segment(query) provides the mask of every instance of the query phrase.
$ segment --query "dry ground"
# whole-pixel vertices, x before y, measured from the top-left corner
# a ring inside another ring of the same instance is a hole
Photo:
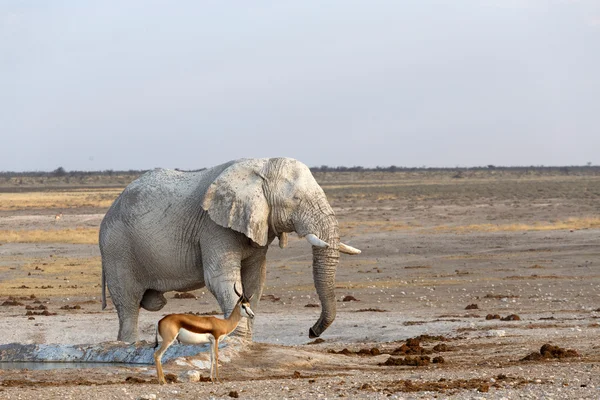
[[[337,274],[338,317],[319,342],[311,344],[306,334],[320,312],[312,281],[310,246],[295,237],[286,250],[273,245],[269,252],[267,284],[255,324],[255,342],[245,351],[224,360],[221,370],[223,384],[179,383],[158,387],[153,366],[136,368],[112,367],[36,371],[0,370],[0,398],[163,398],[190,399],[199,397],[240,398],[599,398],[600,271],[598,265],[600,222],[600,176],[586,175],[496,173],[492,171],[461,175],[414,173],[321,173],[317,175],[339,218],[344,241],[363,250],[358,257],[343,256]],[[0,193],[0,303],[17,304],[0,306],[1,343],[91,343],[115,339],[118,325],[114,309],[100,310],[100,264],[96,233],[104,211],[120,190],[99,187],[71,190],[64,184],[59,190]],[[163,313],[218,310],[215,300],[204,290],[197,290],[197,299],[170,299],[167,307],[158,313],[142,312],[140,326],[143,339],[153,340],[155,322]],[[521,360],[547,343],[578,351],[574,357]],[[444,363],[420,361],[421,366],[391,365],[419,356],[443,357]],[[409,349],[397,350],[409,339],[421,335],[434,336]],[[167,372],[182,374],[190,368],[169,362]],[[520,320],[485,319],[488,315],[503,318],[517,314]],[[62,210],[64,217],[56,223],[53,215]],[[349,295],[357,301],[342,301]]]

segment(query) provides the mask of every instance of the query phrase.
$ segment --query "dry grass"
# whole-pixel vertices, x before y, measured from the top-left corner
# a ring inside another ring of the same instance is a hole
[[[108,189],[104,190],[94,190],[90,191],[86,190],[41,192],[9,193],[0,193],[0,210],[5,211],[11,211],[31,209],[60,209],[88,207],[101,208],[108,208],[116,198],[121,193],[122,189]]]
[[[69,295],[74,296],[99,296],[101,290],[100,286],[101,280],[101,262],[99,257],[85,258],[54,257],[39,259],[25,258],[17,260],[22,264],[18,267],[0,266],[0,274],[4,277],[0,282],[0,296],[29,296],[34,293],[37,297],[48,297]]]
[[[76,228],[74,229],[52,230],[0,230],[0,243],[59,243],[82,244],[98,244],[99,228]]]
[[[428,229],[428,231],[443,233],[450,232],[460,233],[481,232],[508,232],[531,231],[569,230],[575,230],[596,228],[600,228],[600,218],[594,217],[586,217],[584,218],[569,218],[565,220],[552,222],[542,222],[531,224],[477,224],[462,226],[440,226]]]

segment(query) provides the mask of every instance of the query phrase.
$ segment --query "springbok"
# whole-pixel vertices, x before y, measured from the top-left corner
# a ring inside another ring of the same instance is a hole
[[[211,361],[210,378],[212,382],[219,381],[218,370],[218,349],[219,341],[228,335],[236,328],[241,317],[254,318],[254,314],[249,303],[253,296],[247,298],[244,293],[240,294],[234,283],[234,291],[239,298],[230,315],[227,319],[222,319],[211,316],[197,316],[189,314],[170,314],[158,321],[155,339],[155,348],[158,348],[158,334],[162,339],[161,347],[154,353],[154,357],[158,376],[159,384],[166,383],[162,367],[161,358],[166,351],[177,339],[183,344],[198,344],[210,342],[211,351],[210,356]],[[213,365],[215,372],[215,379],[213,379]]]
[[[55,215],[55,223],[56,223],[62,218],[63,214],[64,213],[60,212],[59,213]]]

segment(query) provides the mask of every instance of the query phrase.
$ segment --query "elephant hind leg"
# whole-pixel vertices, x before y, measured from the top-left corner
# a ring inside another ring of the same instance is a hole
[[[158,311],[163,308],[167,301],[162,292],[157,291],[152,289],[145,290],[145,292],[140,303],[141,307],[149,311]]]
[[[119,320],[119,331],[117,340],[132,343],[136,342],[138,339],[138,328],[139,306],[135,307],[129,307],[118,305],[116,307]]]

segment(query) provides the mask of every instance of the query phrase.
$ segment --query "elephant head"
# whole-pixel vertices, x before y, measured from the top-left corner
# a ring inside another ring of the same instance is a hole
[[[202,206],[215,223],[242,233],[259,246],[266,246],[273,237],[277,236],[284,241],[286,232],[295,232],[301,237],[306,238],[313,247],[313,279],[322,307],[320,318],[309,331],[309,337],[318,337],[334,320],[336,313],[336,303],[334,289],[335,275],[340,253],[357,254],[361,251],[340,243],[338,222],[324,192],[312,175],[308,167],[299,161],[288,158],[274,158],[272,159],[246,159],[235,162],[221,172],[203,194]]]

